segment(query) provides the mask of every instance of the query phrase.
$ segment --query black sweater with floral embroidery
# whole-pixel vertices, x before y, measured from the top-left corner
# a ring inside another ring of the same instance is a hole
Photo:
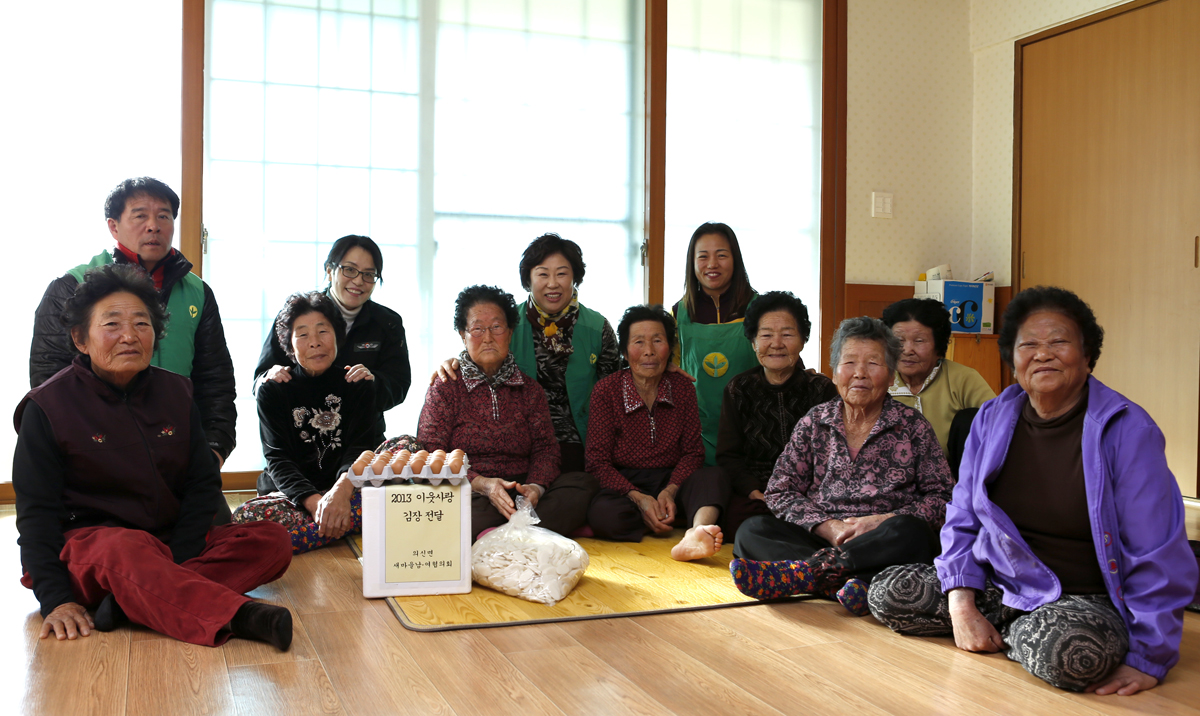
[[[257,405],[266,469],[259,483],[259,492],[279,491],[299,506],[308,495],[327,492],[364,450],[373,450],[385,440],[378,426],[373,380],[346,383],[344,371],[335,367],[316,377],[309,376],[298,366],[292,366],[292,380],[282,383],[267,381],[258,389]]]

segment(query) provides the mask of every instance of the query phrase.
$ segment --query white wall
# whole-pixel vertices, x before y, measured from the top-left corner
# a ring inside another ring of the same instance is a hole
[[[921,270],[949,262],[960,277],[971,271],[972,64],[969,44],[970,12],[969,0],[851,0],[848,5],[847,152],[847,281],[854,283],[905,283],[915,280]],[[894,219],[870,218],[871,191],[886,191],[894,194]]]
[[[969,278],[994,270],[998,285],[1011,284],[1014,42],[1018,39],[1122,3],[1105,0],[850,0],[848,9],[847,230],[847,281],[853,283],[906,283],[931,266],[949,262],[959,278]],[[895,219],[870,218],[870,192],[883,190],[895,194]]]

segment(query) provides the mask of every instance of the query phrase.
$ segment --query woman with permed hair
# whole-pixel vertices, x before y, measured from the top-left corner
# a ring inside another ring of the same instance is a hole
[[[512,295],[495,286],[478,285],[466,287],[457,297],[453,324],[465,347],[458,357],[454,380],[435,380],[428,389],[419,422],[416,446],[430,451],[462,449],[470,462],[468,473],[472,488],[472,537],[506,523],[516,509],[516,497],[523,496],[536,510],[542,527],[567,536],[585,523],[587,508],[598,487],[592,476],[580,471],[562,472],[558,444],[544,388],[519,368],[510,346],[520,316]],[[390,439],[389,445],[408,436]]]
[[[732,541],[743,521],[755,515],[769,515],[765,493],[776,462],[789,440],[796,423],[814,407],[838,396],[837,389],[828,377],[807,371],[800,354],[810,337],[811,323],[806,305],[789,291],[773,291],[762,294],[748,308],[744,323],[744,335],[754,351],[759,365],[734,377],[725,388],[720,417],[716,461],[730,475],[732,494],[723,521],[724,531]]]
[[[245,503],[234,512],[234,521],[244,523],[265,520],[283,524],[291,536],[293,552],[300,553],[324,546],[348,534],[361,532],[361,495],[350,482],[348,470],[363,451],[372,450],[385,439],[376,419],[376,382],[367,380],[347,381],[337,358],[344,345],[345,323],[340,307],[326,293],[314,292],[290,295],[275,319],[275,340],[285,348],[289,380],[263,382],[256,395],[261,439],[267,467],[258,479],[258,497]]]
[[[921,412],[932,425],[944,452],[950,455],[949,442],[954,416],[964,409],[977,408],[996,395],[985,379],[974,369],[945,358],[951,335],[950,315],[940,300],[910,298],[893,303],[884,310],[882,319],[900,341],[903,349],[889,394],[898,401]]]
[[[552,232],[534,239],[524,251],[519,266],[522,285],[529,293],[529,298],[517,307],[517,319],[509,348],[522,372],[535,378],[546,392],[564,472],[583,471],[588,423],[588,406],[593,387],[601,379],[619,369],[620,359],[612,326],[604,317],[579,302],[579,287],[583,280],[586,268],[579,245]],[[440,366],[434,379],[454,380],[459,363],[452,358]]]
[[[71,364],[24,396],[13,417],[19,433],[12,466],[24,587],[31,588],[42,608],[41,638],[73,639],[90,636],[91,630],[110,631],[129,621],[191,644],[218,646],[233,636],[264,641],[286,651],[292,640],[292,617],[287,608],[256,602],[244,594],[283,575],[292,559],[286,532],[277,524],[213,526],[214,510],[224,504],[219,464],[208,443],[188,378],[150,365],[157,342],[163,335],[168,317],[151,279],[137,266],[111,264],[89,270],[66,305],[62,320],[77,354]]]
[[[1181,492],[1167,465],[1163,433],[1144,410],[1091,375],[1101,352],[1104,333],[1090,307],[1074,293],[1057,287],[1034,287],[1016,294],[1004,313],[998,345],[1017,382],[981,408],[973,424],[941,537],[942,553],[933,563],[898,566],[881,572],[870,585],[869,604],[874,617],[897,632],[921,636],[952,635],[958,648],[974,652],[1003,652],[1035,676],[1061,689],[1127,695],[1156,686],[1179,660],[1184,610],[1197,590],[1197,564],[1188,544]]]

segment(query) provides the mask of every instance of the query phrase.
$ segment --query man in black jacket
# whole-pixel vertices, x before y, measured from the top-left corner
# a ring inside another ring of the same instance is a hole
[[[171,314],[166,337],[156,346],[152,364],[191,378],[207,442],[222,465],[235,445],[235,383],[233,366],[224,335],[218,305],[209,285],[190,272],[193,265],[171,245],[180,201],[177,194],[163,182],[147,177],[126,179],[111,192],[105,203],[105,214],[110,232],[118,246],[104,251],[50,283],[35,314],[35,322],[30,354],[30,384],[33,389],[70,364],[76,352],[60,320],[66,300],[71,297],[88,269],[107,264],[138,264],[153,278],[161,300]]]

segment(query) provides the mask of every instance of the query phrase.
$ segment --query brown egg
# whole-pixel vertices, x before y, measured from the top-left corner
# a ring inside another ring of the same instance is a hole
[[[390,452],[385,450],[377,455],[371,464],[372,471],[377,475],[382,475],[384,470],[392,456]]]
[[[439,449],[430,454],[433,457],[440,457],[445,458],[447,454],[444,450]]]
[[[435,452],[430,461],[430,466],[432,474],[441,474],[445,459],[445,455],[439,456]]]
[[[459,456],[460,457],[464,455],[465,453],[460,449],[455,449],[448,455],[451,457]]]
[[[393,457],[390,463],[390,466],[394,474],[398,474],[402,472],[403,468],[407,465],[411,458],[411,453],[407,450],[401,450]]]
[[[462,457],[452,457],[449,462],[449,468],[451,472],[456,474],[461,471],[463,461]]]
[[[423,450],[416,453],[410,463],[410,467],[414,474],[422,471],[429,457],[429,453]]]
[[[351,469],[356,476],[361,476],[364,471],[374,458],[375,454],[370,451],[364,451],[353,464]]]

